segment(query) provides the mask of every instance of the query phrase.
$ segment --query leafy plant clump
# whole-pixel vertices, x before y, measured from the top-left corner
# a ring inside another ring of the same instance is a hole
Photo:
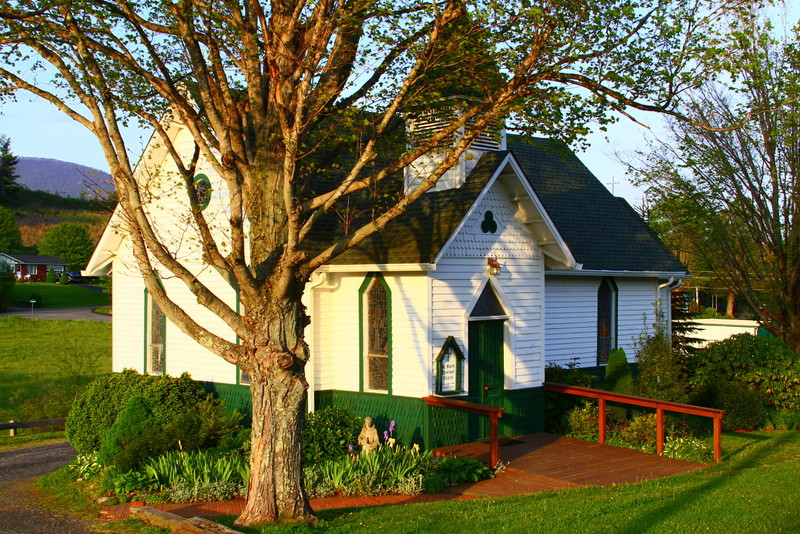
[[[306,419],[303,434],[302,456],[304,465],[315,465],[347,456],[351,446],[357,443],[358,436],[363,423],[350,408],[342,407],[327,407],[309,414]]]
[[[739,383],[762,398],[766,407],[770,409],[800,411],[800,357],[792,351],[783,341],[776,337],[758,337],[748,334],[740,334],[712,344],[701,352],[693,361],[694,365],[692,384],[700,397],[713,403],[718,403],[720,399],[718,393],[724,384]]]
[[[351,496],[363,496],[389,494],[418,494],[423,492],[426,486],[426,478],[435,476],[435,462],[429,451],[421,452],[417,446],[410,449],[384,441],[377,449],[370,452],[354,453],[344,457],[327,461],[305,469],[306,488],[310,496],[321,497],[336,494]]]
[[[166,428],[190,416],[200,402],[208,398],[208,394],[185,373],[178,378],[142,375],[133,370],[126,370],[121,373],[97,379],[90,384],[73,404],[68,415],[66,427],[67,438],[78,453],[84,454],[99,450],[106,434],[132,397],[139,396],[143,398],[145,404],[152,412],[154,418],[160,428]]]
[[[545,395],[545,412],[547,416],[545,420],[545,430],[558,434],[567,435],[572,434],[570,416],[570,411],[583,405],[580,397],[547,391]],[[564,367],[549,362],[545,369],[545,377],[546,381],[586,387],[594,387],[599,377],[580,371],[577,360]]]

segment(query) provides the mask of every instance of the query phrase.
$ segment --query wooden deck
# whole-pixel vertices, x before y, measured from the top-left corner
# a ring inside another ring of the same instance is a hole
[[[505,470],[493,479],[458,487],[457,492],[470,496],[499,497],[592,485],[606,486],[643,481],[703,469],[706,465],[657,456],[629,449],[615,447],[544,433],[538,433],[518,437],[501,442],[500,461],[506,465]],[[438,448],[437,452],[450,455],[474,457],[489,463],[489,443],[472,443],[461,445]]]

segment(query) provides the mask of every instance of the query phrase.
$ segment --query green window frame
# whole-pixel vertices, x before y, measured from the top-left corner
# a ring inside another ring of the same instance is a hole
[[[437,395],[456,395],[464,393],[463,369],[464,355],[454,336],[449,336],[446,340],[435,360],[435,370],[436,386],[435,391]]]
[[[597,297],[597,366],[606,365],[611,351],[617,347],[617,319],[618,289],[612,277],[607,277],[602,279],[598,288]]]
[[[366,277],[359,290],[359,303],[360,367],[360,392],[366,392],[392,394],[392,313],[391,292],[384,278],[379,274],[371,274]]]
[[[167,325],[166,316],[149,294],[148,290],[144,289],[144,345],[143,368],[145,374],[158,375],[166,375],[166,335]]]

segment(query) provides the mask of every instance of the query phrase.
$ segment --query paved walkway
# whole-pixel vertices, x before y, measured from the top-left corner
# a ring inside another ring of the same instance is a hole
[[[112,319],[111,315],[96,313],[93,311],[99,306],[90,306],[88,307],[60,308],[52,309],[34,309],[32,313],[31,308],[9,307],[5,313],[0,313],[0,317],[9,316],[19,316],[27,318],[40,319],[75,320],[82,320],[106,322],[110,323]]]
[[[413,496],[341,497],[311,500],[312,509],[317,510],[428,502],[444,500],[459,500],[489,497],[503,497],[593,485],[613,485],[638,482],[702,469],[705,465],[662,457],[631,450],[542,433],[538,433],[508,440],[500,447],[500,458],[507,468],[493,479],[451,488],[451,493]],[[224,515],[238,515],[242,511],[244,499],[236,499],[231,501],[211,503],[171,504],[147,504],[153,507],[171,512],[184,517]],[[440,453],[476,457],[488,463],[489,451],[486,443],[475,443],[437,449]],[[129,516],[130,504],[105,506],[101,513],[106,518],[119,519]]]

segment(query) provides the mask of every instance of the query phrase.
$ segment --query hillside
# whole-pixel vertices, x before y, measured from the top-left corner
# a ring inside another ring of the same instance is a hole
[[[94,197],[93,192],[98,191],[110,192],[114,190],[109,174],[86,166],[54,159],[27,157],[20,157],[15,171],[19,177],[17,182],[34,191],[44,191],[64,197],[78,198]]]

